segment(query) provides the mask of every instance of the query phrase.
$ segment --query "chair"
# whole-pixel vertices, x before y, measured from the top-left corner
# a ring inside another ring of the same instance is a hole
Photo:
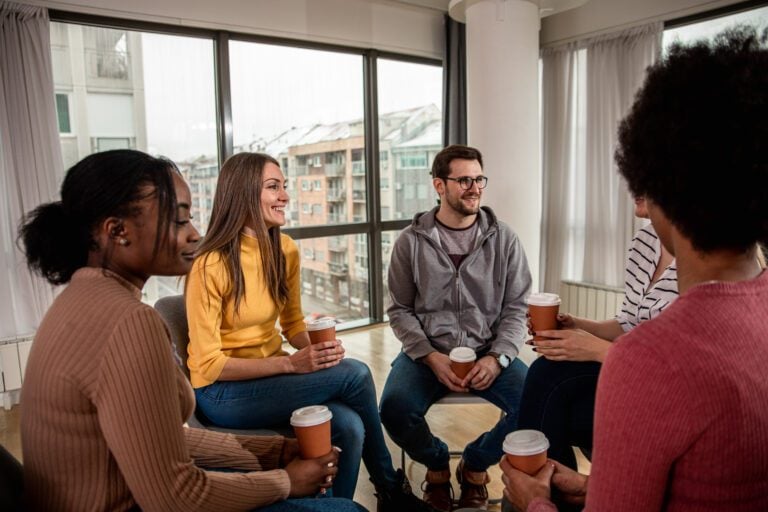
[[[188,379],[190,375],[187,363],[188,354],[189,334],[185,306],[185,300],[183,295],[162,297],[153,306],[163,319],[169,330],[176,357],[177,363]],[[287,424],[285,428],[269,429],[234,429],[216,426],[200,410],[196,408],[193,415],[186,423],[191,427],[242,435],[281,435],[293,438],[293,431]]]
[[[21,510],[22,506],[23,488],[23,469],[21,463],[9,452],[0,444],[0,510],[11,512]]]
[[[467,405],[490,404],[487,400],[471,393],[450,392],[432,405]],[[406,452],[401,447],[401,467],[404,473],[406,472]],[[462,450],[449,450],[450,458],[461,457],[463,452]],[[493,504],[501,503],[501,498],[489,498],[488,503]],[[500,417],[503,417],[505,411],[500,411]]]

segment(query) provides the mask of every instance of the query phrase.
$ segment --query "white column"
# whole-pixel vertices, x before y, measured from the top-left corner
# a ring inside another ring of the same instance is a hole
[[[483,203],[494,209],[500,219],[510,225],[519,236],[525,249],[533,278],[534,289],[538,289],[541,209],[540,131],[539,110],[539,5],[526,0],[453,0],[450,5],[450,13],[453,18],[466,23],[468,144],[481,150],[484,160],[484,170],[490,181],[484,192]]]

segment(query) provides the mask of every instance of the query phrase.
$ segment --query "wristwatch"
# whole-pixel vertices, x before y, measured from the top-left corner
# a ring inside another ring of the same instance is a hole
[[[499,354],[495,352],[490,352],[486,354],[495,358],[502,369],[504,369],[508,367],[510,363],[510,359],[507,355],[503,354]]]

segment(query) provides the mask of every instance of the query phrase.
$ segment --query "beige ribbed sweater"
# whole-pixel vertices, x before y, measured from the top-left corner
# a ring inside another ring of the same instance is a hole
[[[21,422],[27,510],[116,511],[139,507],[145,511],[245,511],[286,498],[291,487],[286,471],[277,469],[284,439],[280,437],[252,438],[186,428],[181,425],[194,409],[192,389],[174,362],[167,329],[154,309],[140,302],[140,290],[111,273],[95,268],[83,268],[76,272],[70,284],[54,302],[38,330],[28,362],[23,389]],[[207,472],[200,467],[230,467],[248,472]]]

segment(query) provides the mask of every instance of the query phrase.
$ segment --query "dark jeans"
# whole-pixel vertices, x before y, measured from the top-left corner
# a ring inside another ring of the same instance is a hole
[[[381,419],[392,439],[407,452],[411,458],[432,470],[441,470],[449,467],[449,449],[444,442],[432,434],[424,417],[432,404],[450,392],[442,385],[428,365],[413,361],[404,353],[400,353],[394,361],[381,398]],[[525,364],[516,358],[500,374],[490,388],[483,391],[471,390],[471,393],[483,398],[500,408],[506,414],[493,428],[466,446],[463,455],[466,467],[473,471],[484,471],[490,466],[499,462],[503,453],[502,446],[504,436],[515,428],[526,368]]]
[[[355,503],[350,500],[338,498],[305,498],[301,499],[289,499],[264,507],[257,509],[257,512],[366,512],[365,508]]]
[[[592,447],[593,422],[596,388],[601,364],[596,362],[551,361],[541,356],[529,368],[520,405],[518,429],[535,429],[543,432],[550,442],[549,457],[573,469],[577,469],[576,461],[572,446],[576,446],[588,449]]]
[[[333,496],[352,499],[355,490],[361,458],[365,465],[376,487],[389,488],[397,484],[397,478],[388,449],[385,443],[377,406],[375,389],[370,370],[363,362],[345,358],[338,366],[311,373],[282,375],[243,381],[220,381],[195,390],[198,407],[214,424],[229,428],[267,428],[278,425],[288,425],[292,411],[301,407],[320,404],[327,405],[332,412],[332,443],[342,449],[339,457],[339,472],[334,482]]]

